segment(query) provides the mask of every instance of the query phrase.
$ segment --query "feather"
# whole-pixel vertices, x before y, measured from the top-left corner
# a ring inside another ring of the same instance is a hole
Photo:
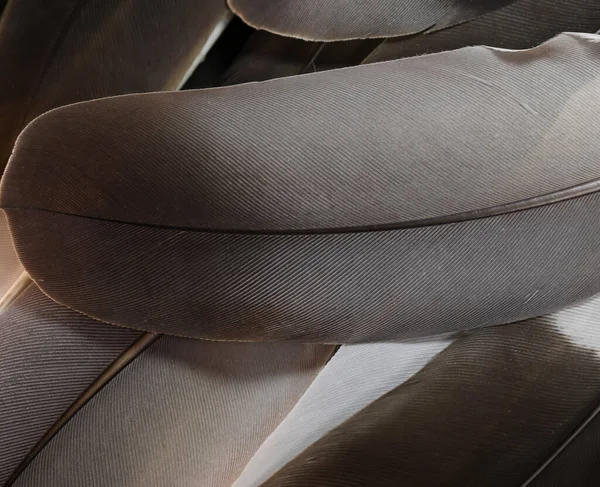
[[[200,61],[230,18],[224,0],[209,0],[200,5],[190,0],[163,1],[121,0],[11,0],[0,20],[0,94],[0,176],[3,171],[17,135],[28,122],[45,111],[66,104],[105,96],[144,91],[173,90],[181,86],[195,65]],[[20,288],[17,280],[23,271],[13,250],[4,216],[0,214],[0,310],[17,294]]]
[[[215,43],[210,49],[202,63],[197,67],[180,90],[200,89],[209,88],[221,85],[223,78],[231,67],[233,62],[239,58],[242,50],[250,41],[253,35],[256,31],[243,22],[238,17],[233,17],[231,21]]]
[[[1,197],[22,262],[29,273],[53,299],[104,321],[179,335],[233,340],[292,339],[338,343],[420,336],[523,319],[553,311],[600,292],[598,247],[597,140],[593,95],[599,88],[600,44],[574,34],[562,36],[532,51],[510,52],[479,48],[267,82],[203,91],[118,97],[59,108],[35,120],[20,138],[3,182]],[[431,107],[436,107],[438,118],[431,119]],[[261,116],[250,128],[248,118]]]
[[[418,371],[434,356],[450,344],[452,339],[439,340],[410,343],[385,343],[352,345],[342,346],[285,418],[259,448],[232,487],[247,487],[256,486],[267,479],[288,461],[326,433],[366,406],[405,381]]]
[[[332,347],[286,343],[261,344],[208,342],[162,336],[83,407],[34,460],[15,483],[15,487],[38,485],[53,487],[69,485],[112,487],[131,486],[229,486],[264,439],[290,410],[330,356]]]
[[[363,39],[347,41],[325,43],[321,52],[315,61],[315,71],[319,71],[342,68],[361,64],[367,56],[370,53],[382,42],[381,39]]]
[[[329,70],[360,64],[373,49],[382,42],[378,39],[336,42],[330,43],[310,42],[299,39],[283,37],[263,31],[257,31],[253,35],[240,54],[234,61],[225,74],[221,84],[225,86],[236,84],[273,79],[302,74],[309,72]]]
[[[460,338],[442,351],[408,381],[376,400],[315,442],[262,485],[268,487],[365,485],[387,487],[392,485],[453,487],[458,486],[520,487],[597,408],[600,395],[600,298],[595,298],[575,308],[526,322],[478,330]],[[560,486],[585,487],[598,484],[598,466],[582,461],[585,473],[578,473],[579,482],[568,481]],[[597,455],[597,451],[586,454],[587,461]],[[550,485],[537,476],[541,482],[532,485]]]
[[[26,123],[47,110],[70,103],[106,96],[136,92],[178,89],[228,22],[230,15],[223,0],[208,0],[200,3],[192,0],[162,0],[149,2],[145,0],[10,0],[0,22],[0,71],[4,73],[0,80],[0,174],[8,159],[15,139]]]
[[[12,472],[42,436],[77,397],[124,350],[141,334],[135,331],[116,327],[97,322],[50,300],[35,285],[30,285],[0,318],[0,486],[4,484]]]
[[[311,64],[322,48],[322,43],[310,42],[297,39],[286,38],[262,31],[254,33],[224,75],[222,79],[222,85],[231,85],[277,78],[301,74],[310,70]]]
[[[330,0],[326,2],[311,0],[296,2],[289,0],[274,2],[270,0],[227,0],[232,11],[250,25],[255,28],[269,31],[276,34],[315,41],[331,41],[364,38],[390,37],[417,33],[428,28],[438,30],[469,20],[508,4],[516,0],[353,0]]]
[[[100,320],[150,331],[210,339],[253,340],[287,339],[328,343],[345,343],[418,337],[514,321],[551,312],[600,292],[599,174],[595,96],[600,86],[600,44],[597,37],[565,34],[531,51],[506,52],[487,48],[471,48],[435,55],[212,90],[117,97],[59,108],[37,119],[21,135],[3,182],[1,197],[20,258],[33,279],[55,300]]]
[[[579,32],[596,32],[600,26],[600,9],[596,0],[568,0],[567,2],[555,0],[519,0],[502,8],[481,16],[474,20],[450,28],[413,37],[404,37],[385,40],[365,59],[364,63],[377,62],[450,50],[472,45],[486,45],[509,49],[525,49],[533,47],[564,31]]]
[[[8,226],[8,223],[3,213],[0,210],[0,312],[8,305],[4,303],[9,299],[4,297],[24,271],[14,250]]]

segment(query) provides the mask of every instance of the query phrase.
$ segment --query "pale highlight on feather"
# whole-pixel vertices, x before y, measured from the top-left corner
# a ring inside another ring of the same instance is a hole
[[[366,344],[342,346],[317,377],[287,416],[259,448],[232,487],[257,487],[312,443],[369,404],[411,377],[438,353],[452,343],[452,338],[419,342]]]

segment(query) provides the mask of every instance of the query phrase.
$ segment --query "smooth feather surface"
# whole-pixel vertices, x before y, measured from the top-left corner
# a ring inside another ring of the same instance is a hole
[[[406,57],[451,50],[471,45],[486,45],[509,49],[527,49],[539,44],[565,31],[576,32],[596,32],[600,27],[600,8],[596,0],[520,0],[470,21],[451,28],[412,37],[405,37],[385,40],[364,59],[365,63],[386,61]]]
[[[254,28],[266,30],[277,34],[309,40],[331,41],[364,38],[389,37],[412,34],[428,29],[442,29],[466,21],[510,3],[515,0],[330,0],[326,1],[312,0],[297,1],[291,0],[274,1],[270,0],[227,0],[233,12]]]
[[[310,446],[262,485],[266,487],[318,485],[322,487],[359,485],[380,486],[401,485],[413,487],[422,486],[522,486],[600,404],[600,300],[596,298],[580,306],[546,317],[509,325],[478,330],[460,338],[443,350],[421,370],[403,384],[378,399]],[[590,451],[579,464],[585,469],[564,484],[554,484],[550,476],[531,485],[565,485],[585,487],[598,484],[598,469],[589,461],[596,454]]]
[[[62,487],[68,485],[111,487],[190,486],[229,487],[255,451],[295,404],[331,355],[332,347],[286,343],[260,344],[207,342],[169,337],[161,337],[93,398],[53,439],[15,483],[15,487],[26,486]]]
[[[28,122],[45,111],[66,104],[106,96],[140,92],[178,89],[215,39],[215,31],[219,33],[231,17],[223,0],[208,0],[200,2],[189,0],[86,0],[10,0],[0,20],[0,154],[0,174],[7,161],[17,135]]]
[[[0,486],[4,483],[27,454],[65,410],[96,378],[106,367],[140,336],[139,332],[97,322],[50,300],[35,285],[31,285],[0,317]]]
[[[600,47],[596,36],[565,34],[531,51],[507,52],[475,47],[443,54],[206,91],[128,96],[72,105],[38,118],[21,136],[3,183],[1,197],[23,264],[43,289],[58,301],[104,321],[182,336],[236,340],[291,339],[335,344],[423,336],[518,320],[555,311],[600,291],[598,214],[600,207],[595,180],[600,173],[594,92],[599,89]],[[514,211],[500,206],[497,216],[485,217],[485,207],[512,203],[523,198],[535,198]],[[411,219],[443,216],[449,220],[414,223]],[[475,210],[451,224],[454,212]]]

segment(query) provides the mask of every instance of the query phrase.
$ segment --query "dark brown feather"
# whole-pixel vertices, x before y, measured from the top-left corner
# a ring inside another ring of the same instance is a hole
[[[0,155],[0,174],[6,163],[17,135],[28,122],[45,111],[63,105],[99,97],[138,92],[177,89],[185,80],[189,70],[197,61],[215,28],[228,19],[229,14],[223,0],[209,0],[201,2],[190,0],[149,1],[145,0],[10,0],[0,22]]]
[[[562,32],[596,32],[600,26],[600,6],[596,0],[519,0],[511,4],[465,23],[446,29],[412,37],[404,37],[386,40],[365,59],[364,63],[377,62],[450,50],[472,45],[486,45],[510,49],[527,49],[539,44]]]
[[[428,29],[439,30],[469,20],[510,3],[515,0],[329,0],[325,2],[314,0],[306,0],[299,2],[287,0],[275,2],[271,0],[227,0],[231,10],[254,28],[269,31],[273,33],[307,40],[326,41],[348,40],[352,39],[389,37],[412,34]]]

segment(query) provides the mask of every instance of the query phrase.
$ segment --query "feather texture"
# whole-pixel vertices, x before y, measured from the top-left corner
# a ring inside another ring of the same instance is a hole
[[[190,71],[202,58],[230,17],[224,0],[210,0],[200,3],[189,0],[164,1],[126,0],[10,0],[0,21],[0,138],[0,172],[1,176],[18,134],[28,122],[47,110],[66,104],[106,96],[137,92],[176,89],[184,82]],[[23,271],[12,248],[4,215],[0,215],[0,301]]]
[[[13,471],[30,450],[66,409],[106,367],[139,336],[139,332],[100,323],[81,315],[50,300],[36,286],[32,285],[0,316],[0,486],[4,484]]]
[[[510,3],[515,0],[335,0],[325,2],[313,0],[296,1],[290,0],[277,1],[267,0],[227,0],[233,12],[254,28],[266,30],[277,34],[309,40],[331,41],[364,38],[389,37],[412,34],[428,29],[442,29],[466,21]]]
[[[190,70],[201,58],[229,18],[228,10],[223,0],[208,0],[201,2],[190,0],[162,0],[149,2],[145,0],[10,0],[0,21],[0,71],[4,74],[0,78],[0,174],[7,161],[17,134],[32,119],[51,108],[92,98],[136,92],[178,89],[185,80]]]
[[[342,346],[285,418],[261,445],[232,487],[249,487],[258,486],[289,461],[312,443],[366,406],[405,381],[418,371],[433,357],[451,343],[450,339],[410,343],[386,343],[351,345]]]
[[[598,134],[594,93],[600,88],[600,44],[597,37],[565,34],[531,51],[507,52],[485,48],[469,48],[448,53],[253,84],[204,91],[120,97],[63,107],[38,118],[22,135],[3,182],[1,198],[24,266],[50,297],[103,321],[177,335],[237,340],[289,339],[333,343],[345,343],[422,336],[524,319],[560,309],[600,291],[598,164]],[[249,128],[248,116],[257,119]]]
[[[325,346],[280,343],[270,344],[243,344],[206,342],[168,337],[161,337],[93,398],[54,438],[15,483],[15,487],[26,486],[62,487],[66,485],[113,487],[161,486],[194,487],[200,484],[212,487],[230,486],[252,454],[293,406],[330,356],[332,348]]]
[[[409,380],[375,401],[314,443],[262,485],[266,487],[366,485],[387,487],[391,485],[420,486],[521,486],[531,475],[598,406],[600,393],[600,299],[596,298],[580,306],[546,317],[500,327],[478,330],[452,343]],[[583,487],[598,484],[598,467],[581,460],[585,471],[562,485]],[[586,460],[592,459],[596,453],[588,453]],[[554,485],[541,482],[532,485]]]
[[[450,50],[472,45],[486,45],[509,49],[527,49],[539,44],[565,31],[578,32],[596,32],[600,26],[600,9],[596,0],[519,0],[511,4],[470,21],[451,28],[412,37],[404,37],[385,40],[365,59],[364,63],[377,62]]]
[[[280,36],[263,31],[256,31],[231,65],[223,77],[222,82],[224,86],[279,78],[318,71],[323,71],[361,64],[366,57],[382,42],[378,39],[372,40],[359,40],[328,43],[312,42]]]
[[[23,272],[23,269],[14,250],[6,218],[2,211],[0,211],[0,313],[2,310],[3,296],[7,293]]]

